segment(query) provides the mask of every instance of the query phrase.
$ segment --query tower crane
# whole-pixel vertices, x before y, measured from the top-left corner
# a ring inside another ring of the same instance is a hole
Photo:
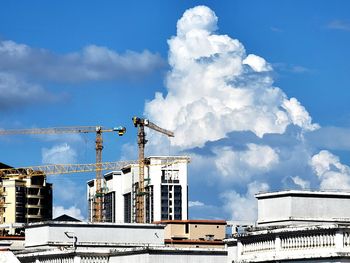
[[[124,167],[131,165],[137,165],[138,161],[134,160],[130,160],[126,161],[108,162],[86,164],[55,164],[51,165],[31,166],[27,167],[15,168],[10,167],[8,168],[0,169],[0,182],[6,178],[25,178],[30,177],[51,175],[62,174],[70,174],[96,171],[98,168],[100,171],[109,170],[120,170]],[[0,223],[2,222],[3,216],[3,211],[4,203],[1,203],[2,199],[1,200],[2,194],[0,190]],[[182,161],[174,160],[168,164],[172,165]],[[163,165],[161,164],[152,164],[155,165]]]
[[[8,168],[0,169],[0,182],[6,178],[26,178],[30,177],[51,175],[62,174],[69,174],[87,172],[93,172],[99,170],[100,172],[106,170],[119,170],[124,167],[128,165],[136,164],[138,161],[119,161],[115,162],[109,162],[86,164],[59,164],[47,165],[35,166],[16,168]],[[3,223],[3,216],[5,203],[3,202],[2,193],[2,189],[0,187],[0,224]]]
[[[117,132],[120,137],[126,132],[126,127],[108,128],[104,128],[101,126],[76,126],[74,127],[64,127],[44,128],[22,129],[4,130],[0,130],[0,135],[7,135],[30,134],[53,134],[76,133],[96,133],[95,147],[96,151],[96,165],[95,169],[96,173],[96,193],[94,207],[95,214],[94,221],[97,222],[102,222],[102,217],[103,203],[101,182],[102,178],[102,154],[103,144],[102,133],[107,132]]]
[[[134,126],[138,128],[138,140],[137,140],[139,152],[138,156],[139,168],[139,185],[136,200],[136,223],[145,223],[144,216],[144,196],[148,193],[145,191],[144,180],[144,170],[145,162],[144,149],[147,142],[146,138],[146,134],[143,127],[147,127],[170,137],[174,137],[174,133],[171,131],[162,128],[153,123],[147,119],[135,117],[132,118]]]

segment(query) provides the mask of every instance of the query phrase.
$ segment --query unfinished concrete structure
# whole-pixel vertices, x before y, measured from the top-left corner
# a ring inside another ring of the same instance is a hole
[[[146,158],[145,175],[145,193],[142,193],[145,200],[145,215],[146,223],[151,223],[155,221],[168,220],[186,220],[188,216],[188,202],[187,195],[188,191],[187,178],[187,167],[189,158],[185,156],[153,156]],[[104,175],[105,183],[103,187],[104,191],[104,221],[107,222],[129,223],[136,222],[136,205],[138,189],[139,172],[138,165],[133,164],[126,166],[120,171],[114,171]],[[96,193],[95,184],[95,180],[90,180],[87,184],[87,196],[89,207],[89,220],[92,221],[93,199]]]
[[[0,209],[0,223],[6,226],[17,223],[25,223],[36,222],[46,220],[50,220],[52,217],[52,185],[46,182],[46,176],[41,172],[28,176],[25,170],[17,169],[22,172],[17,174],[12,174],[8,177],[4,177],[0,178],[0,200],[1,204]],[[3,168],[11,168],[11,167],[2,165]]]

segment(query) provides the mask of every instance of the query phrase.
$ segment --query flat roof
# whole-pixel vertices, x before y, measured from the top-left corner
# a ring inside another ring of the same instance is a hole
[[[290,196],[311,197],[328,197],[336,198],[343,197],[350,198],[350,190],[349,192],[345,192],[334,190],[335,191],[329,190],[324,190],[326,191],[319,190],[315,191],[307,190],[285,190],[281,191],[271,192],[259,193],[254,196],[258,199],[272,198],[277,197]]]
[[[226,221],[224,220],[161,220],[163,221],[152,222],[155,224],[182,224],[186,223],[195,224],[225,224],[226,226]]]
[[[130,223],[112,223],[104,222],[100,223],[82,222],[76,222],[56,221],[43,221],[45,222],[40,222],[30,223],[24,228],[32,228],[44,226],[63,227],[79,227],[100,228],[155,228],[159,229],[159,228],[163,229],[165,227],[164,226],[157,224],[152,224]]]
[[[195,244],[208,245],[223,245],[224,243],[224,241],[222,240],[208,240],[190,239],[183,239],[179,240],[173,239],[165,239],[165,243],[168,244],[184,244],[191,245],[189,244],[197,245]]]

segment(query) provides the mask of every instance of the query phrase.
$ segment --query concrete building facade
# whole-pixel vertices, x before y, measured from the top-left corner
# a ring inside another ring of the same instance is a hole
[[[228,248],[228,262],[350,262],[350,193],[338,192],[309,191],[293,190],[291,191],[285,191],[257,194],[258,204],[258,220],[256,226],[249,228],[243,233],[226,241]]]
[[[167,246],[182,247],[224,247],[224,245],[226,221],[222,220],[165,220],[156,223],[165,224],[165,243]]]
[[[226,259],[227,253],[224,248],[188,248],[168,247],[164,245],[164,225],[160,224],[127,224],[101,223],[61,222],[44,222],[30,224],[26,229],[26,233],[25,249],[18,251],[13,251],[18,260],[23,263],[55,263],[59,262],[66,263],[107,263],[111,262],[140,263],[152,263],[156,262],[179,263],[183,262],[204,263],[226,263]]]
[[[23,170],[23,174],[17,174],[6,177],[0,179],[1,197],[0,195],[1,202],[0,223],[6,225],[18,223],[26,223],[35,222],[52,219],[52,185],[46,182],[46,176],[39,172],[32,176],[27,176],[25,170]]]
[[[146,158],[145,175],[145,187],[146,191],[145,200],[145,213],[144,217],[147,223],[164,220],[186,220],[188,216],[188,194],[187,171],[187,166],[189,158],[184,156],[173,157],[165,156],[154,156]],[[121,171],[114,171],[104,175],[104,222],[119,222],[131,223],[136,222],[136,194],[138,189],[139,175],[139,168],[137,164],[125,166]],[[92,221],[93,211],[93,204],[95,193],[95,180],[92,180],[87,183],[87,196],[89,207],[89,220]]]

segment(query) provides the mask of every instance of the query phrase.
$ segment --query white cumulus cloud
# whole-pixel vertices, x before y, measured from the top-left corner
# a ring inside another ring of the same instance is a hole
[[[310,182],[306,180],[305,180],[298,176],[293,176],[295,177],[291,177],[291,178],[295,185],[296,185],[302,188],[303,189],[309,189],[310,187]]]
[[[170,68],[166,78],[166,94],[157,92],[153,100],[146,102],[144,115],[162,127],[174,131],[175,137],[170,142],[173,152],[191,155],[192,163],[190,169],[190,184],[200,187],[210,187],[211,193],[222,197],[222,206],[227,214],[233,219],[256,219],[256,206],[255,193],[270,189],[279,190],[290,187],[305,189],[319,187],[323,189],[335,188],[337,184],[342,184],[343,189],[350,185],[348,167],[340,163],[334,155],[312,155],[319,150],[314,142],[308,142],[309,138],[325,135],[318,124],[314,122],[305,107],[295,98],[290,98],[278,87],[274,86],[272,66],[263,57],[253,54],[248,54],[240,41],[218,32],[218,18],[210,8],[203,6],[197,6],[186,11],[177,23],[177,34],[168,40],[169,48],[168,60]],[[149,154],[157,154],[166,153],[168,143],[163,135],[151,134],[148,149]],[[205,203],[214,203],[208,196],[201,200]],[[323,168],[327,159],[329,165]],[[194,206],[193,210],[204,208]]]
[[[251,68],[257,72],[261,72],[268,71],[272,70],[272,68],[263,58],[253,54],[249,54],[242,62],[243,62],[243,64],[249,65]]]
[[[311,117],[305,109],[295,98],[289,99],[281,89],[274,87],[272,79],[268,71],[272,69],[263,58],[253,54],[247,56],[243,45],[237,40],[225,35],[216,34],[217,18],[212,10],[204,6],[198,6],[186,11],[177,24],[177,35],[169,39],[169,63],[171,67],[166,80],[167,95],[157,93],[152,101],[146,103],[144,114],[161,126],[175,131],[176,136],[171,143],[181,149],[187,149],[193,147],[201,147],[208,141],[214,141],[226,137],[229,132],[236,131],[251,131],[260,137],[269,133],[284,133],[288,125],[295,125],[306,131],[317,129],[317,125],[312,123]]]
[[[326,190],[350,190],[350,167],[341,163],[338,157],[326,150],[322,150],[317,154],[314,155],[311,160],[311,164],[314,169],[316,174],[320,181],[320,188]]]
[[[235,151],[227,146],[220,148],[213,149],[216,155],[214,158],[215,165],[220,175],[234,179],[237,181],[246,181],[250,179],[253,175],[260,174],[271,169],[275,165],[279,163],[279,157],[275,150],[268,146],[264,145],[248,144],[248,149],[244,151]]]
[[[255,181],[249,184],[248,185],[246,194],[240,194],[235,191],[229,191],[222,193],[222,197],[225,203],[224,208],[232,217],[229,219],[242,220],[255,221],[257,218],[257,201],[254,196],[256,194],[260,192],[265,192],[269,190],[268,184]]]

